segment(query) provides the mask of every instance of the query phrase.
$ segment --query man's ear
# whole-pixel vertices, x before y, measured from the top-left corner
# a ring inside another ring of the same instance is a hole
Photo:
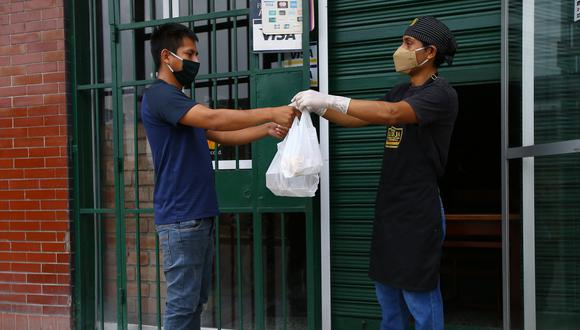
[[[436,57],[438,51],[436,46],[432,45],[431,45],[427,48],[429,49],[428,52],[429,52],[428,55],[429,59],[432,59]]]
[[[169,58],[170,54],[168,50],[167,49],[163,49],[160,54],[161,63],[162,62],[167,64],[168,62],[169,64]]]

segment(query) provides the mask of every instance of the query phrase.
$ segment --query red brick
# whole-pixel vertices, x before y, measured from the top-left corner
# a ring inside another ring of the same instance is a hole
[[[13,168],[14,166],[14,160],[10,159],[0,159],[0,168]],[[0,148],[11,148],[11,146],[1,146],[1,142],[0,144]],[[11,140],[10,141],[11,143]]]
[[[60,149],[56,147],[49,147],[47,148],[31,148],[29,149],[29,153],[30,157],[45,157],[60,156]],[[40,131],[46,132],[46,135],[49,135],[48,131],[49,132],[53,131],[51,129],[44,127],[38,128],[39,132]],[[29,129],[29,134],[31,133],[30,132],[34,129]],[[39,133],[41,137],[43,135]]]
[[[42,271],[45,273],[54,273],[61,274],[70,273],[70,265],[66,264],[43,264],[42,267]]]
[[[11,24],[23,22],[35,21],[39,21],[41,18],[41,11],[39,10],[31,10],[26,12],[13,14],[11,16]]]
[[[17,293],[41,293],[42,291],[42,287],[41,285],[33,284],[12,284],[11,287],[12,292]]]
[[[66,244],[64,243],[42,243],[42,251],[45,252],[67,252],[66,249]]]
[[[40,224],[42,232],[43,231],[66,231],[70,229],[69,226],[69,222],[67,221],[52,221],[48,222],[43,222]]]
[[[63,50],[54,50],[56,51],[51,51],[43,52],[42,55],[42,61],[46,62],[57,61],[64,61],[65,59],[65,53]],[[56,43],[55,45],[55,49],[56,49]]]
[[[21,303],[26,303],[26,295],[20,294],[0,294],[0,301],[4,302]]]
[[[4,170],[0,170],[0,177],[2,177],[4,179],[18,179],[23,177],[23,170],[19,169],[2,169]]]
[[[36,189],[40,187],[40,183],[39,180],[10,180],[9,185],[10,189]]]
[[[66,253],[59,253],[61,254],[57,254],[57,262],[59,263],[63,263],[70,264],[70,254]]]
[[[22,54],[26,53],[26,45],[22,44],[17,44],[19,45],[11,45],[1,46],[0,49],[0,54],[7,55],[15,55]]]
[[[59,274],[58,276],[57,274],[57,283],[60,284],[69,284],[71,283],[70,279],[70,275],[66,274],[68,275]]]
[[[13,210],[35,210],[40,209],[40,201],[10,201],[10,209]]]
[[[55,199],[56,197],[56,191],[54,190],[27,190],[25,193],[26,198],[29,199],[37,199],[42,200]]]
[[[4,87],[0,88],[0,97],[11,97],[18,96],[27,95],[27,92],[25,87]]]
[[[0,262],[0,271],[5,272],[10,272],[12,267],[11,263]]]
[[[9,191],[0,190],[0,200],[6,200],[23,199],[24,197],[24,191],[8,190]]]
[[[23,107],[12,107],[8,109],[4,109],[0,110],[0,117],[13,117],[11,118],[18,117],[23,117],[27,116],[28,110],[27,108]],[[11,98],[7,98],[10,100],[10,104],[12,103]],[[0,100],[3,99],[5,98],[0,98]]]
[[[41,36],[42,40],[64,40],[64,30],[62,29],[57,29],[53,30],[46,30],[41,33]]]
[[[0,252],[0,260],[5,261],[27,261],[26,254],[27,253],[19,252]]]
[[[38,230],[40,229],[40,225],[38,222],[32,221],[12,221],[14,222],[10,222],[10,230],[15,231],[33,231]]]
[[[42,138],[25,138],[21,139],[15,139],[14,142],[14,148],[29,147],[44,147],[44,139]]]
[[[9,86],[11,86],[11,77],[7,77],[9,76],[5,77],[0,77],[0,86],[4,87]],[[59,87],[60,89],[60,86]]]
[[[13,126],[13,119],[11,118],[3,118],[1,119],[0,120],[0,128],[12,128]]]
[[[37,263],[12,263],[12,271],[15,272],[38,273],[42,272],[41,271],[41,265]]]
[[[52,306],[44,305],[46,306],[42,306],[42,313],[45,315],[67,315],[67,317],[70,313],[70,307]]]
[[[56,241],[56,233],[54,232],[27,232],[26,235],[26,240],[29,241],[34,241],[38,242],[45,241]]]
[[[21,241],[25,240],[26,234],[23,232],[15,232],[9,231],[7,232],[0,232],[0,240],[15,241]]]
[[[26,256],[26,261],[31,262],[49,263],[53,263],[56,262],[56,255],[53,253],[27,253]]]
[[[61,7],[54,7],[56,8],[43,9],[42,12],[42,18],[43,20],[55,18],[62,18],[63,16],[63,8]]]
[[[44,95],[44,104],[57,104],[66,103],[66,95],[64,94],[50,94],[48,95]]]
[[[0,128],[0,138],[11,138],[26,137],[29,131],[25,128]]]
[[[59,89],[58,88],[58,84],[54,83],[52,84],[47,84],[35,85],[27,86],[26,90],[28,95],[43,94],[58,93]]]
[[[45,123],[42,117],[28,117],[26,118],[14,118],[14,127],[28,127],[41,126]]]
[[[55,220],[69,220],[69,215],[68,210],[59,210],[55,211]]]
[[[40,251],[41,248],[40,243],[24,242],[11,242],[10,244],[10,248],[14,251]]]
[[[29,54],[36,53],[40,53],[52,51],[57,51],[57,45],[56,41],[52,40],[50,41],[45,41],[33,43],[27,43],[28,49],[27,53],[28,52]],[[38,55],[42,55],[44,54],[40,54]],[[40,32],[43,33],[45,32]]]
[[[52,305],[57,304],[59,299],[55,296],[51,295],[29,295],[28,294],[26,303],[31,304]]]
[[[58,23],[61,20],[55,19],[52,19],[48,20],[44,20],[40,22],[41,24],[41,30],[45,30],[44,31],[56,29],[60,27]]]
[[[17,55],[13,55],[12,58],[12,65],[18,65],[36,63],[41,63],[43,60],[44,56],[43,54],[39,54],[27,53],[28,54]]]
[[[13,35],[11,35],[10,40],[10,41],[12,45],[17,44],[22,44],[26,43],[37,42],[41,40],[40,33],[41,32],[32,32],[28,33],[25,33]]]
[[[60,157],[58,158],[47,158],[45,159],[46,163],[46,167],[66,167],[68,164],[68,158],[64,157]]]
[[[65,73],[63,72],[58,72],[56,73],[51,73],[43,74],[43,81],[44,83],[61,82],[65,82]]]
[[[41,180],[40,185],[41,188],[67,188],[68,186],[68,180],[64,179],[48,179],[44,180]]]
[[[57,276],[53,274],[27,274],[26,277],[26,282],[29,283],[52,284],[57,284]]]
[[[0,149],[0,158],[13,158],[24,157],[28,157],[29,153],[28,149]]]
[[[34,74],[32,75],[28,75],[16,76],[12,77],[13,79],[13,84],[16,85],[38,84],[43,83],[42,74]]]
[[[43,285],[42,287],[42,291],[44,294],[61,295],[71,295],[71,287],[66,285]]]
[[[44,105],[40,106],[30,107],[28,109],[27,115],[30,116],[39,116],[58,115],[59,113],[59,106],[57,105]]]
[[[6,149],[13,148],[13,139],[11,138],[3,138],[5,139],[0,139],[0,148]]]
[[[25,282],[27,279],[27,275],[25,274],[5,273],[0,273],[0,282],[10,282],[14,283],[19,282]]]
[[[55,212],[51,211],[27,211],[25,215],[25,219],[28,220],[55,220]],[[34,222],[37,224],[41,227],[42,227],[42,223]],[[43,229],[41,228],[41,230],[45,230]]]
[[[45,159],[41,158],[29,158],[25,159],[15,159],[14,162],[14,166],[17,168],[35,168],[44,167],[45,165]]]
[[[17,313],[30,314],[41,314],[42,312],[42,306],[38,305],[14,305],[13,307],[13,311]],[[29,325],[28,329],[42,329],[42,327],[39,316],[37,319],[35,316],[31,315],[27,315],[29,320]],[[39,322],[35,323],[31,322],[32,317],[33,318]]]
[[[24,172],[24,177],[27,178],[54,178],[55,176],[55,169],[36,168],[38,169],[25,169]]]
[[[66,168],[59,168],[55,169],[55,177],[58,178],[68,178],[69,176],[68,169]]]
[[[21,211],[12,211],[0,210],[0,219],[7,220],[23,220],[25,217],[25,212]],[[2,231],[7,223],[1,223],[0,221],[0,229],[1,227]]]
[[[22,315],[16,314],[15,317],[15,329],[28,329],[28,316],[26,315]]]
[[[58,5],[56,0],[30,0],[25,2],[24,3],[24,10],[29,10],[46,8],[50,8],[54,7]]]
[[[11,76],[22,75],[26,74],[27,70],[27,66],[11,66],[7,67],[0,67],[0,76]]]
[[[14,97],[13,100],[13,106],[17,107],[20,106],[26,106],[39,105],[43,104],[44,100],[42,95],[36,95],[32,96],[26,96]]]
[[[45,200],[41,201],[41,209],[46,210],[59,210],[68,209],[69,203],[68,205],[68,201],[64,200]]]
[[[27,65],[25,71],[24,71],[18,74],[28,74],[41,73],[54,72],[58,71],[58,64],[54,62],[53,62],[48,63],[36,64]],[[3,68],[0,68],[0,73],[2,69]]]
[[[57,115],[59,116],[48,116],[44,118],[44,125],[66,125],[67,123],[67,117],[62,115]],[[66,137],[61,137],[59,138],[50,138],[53,139],[58,139],[59,142],[64,141],[58,145],[66,145]],[[47,145],[50,145],[48,144],[48,137],[47,139]],[[51,145],[55,145],[53,144],[49,144]]]
[[[42,31],[43,29],[43,22],[41,21],[33,21],[29,22],[25,22],[25,32],[29,32]]]
[[[5,110],[0,113],[0,116],[5,117],[7,112],[11,111],[10,107],[12,107],[12,97],[0,97],[0,110]],[[2,71],[2,68],[0,68],[0,71]]]
[[[9,25],[9,29],[8,30],[11,35],[13,35],[23,33],[26,31],[25,28],[25,24],[24,22],[20,22],[18,23],[14,23]]]

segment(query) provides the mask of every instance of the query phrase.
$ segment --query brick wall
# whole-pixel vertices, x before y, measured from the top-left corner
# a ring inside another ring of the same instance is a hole
[[[67,147],[67,124],[65,88],[65,52],[63,0],[33,0],[29,1],[1,0],[0,5],[0,281],[0,329],[63,329],[70,328],[71,292],[69,229],[69,189]]]

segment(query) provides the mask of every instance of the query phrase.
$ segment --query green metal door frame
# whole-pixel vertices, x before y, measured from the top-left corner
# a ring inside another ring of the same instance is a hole
[[[123,57],[135,55],[135,44],[131,46],[132,54],[122,54],[121,33],[130,32],[134,38],[136,30],[154,27],[164,23],[189,23],[192,28],[195,22],[206,21],[211,27],[212,42],[211,47],[212,64],[210,73],[198,76],[198,80],[211,80],[213,95],[217,98],[218,79],[231,78],[237,88],[239,77],[249,77],[251,107],[272,105],[260,95],[261,81],[295,74],[297,84],[289,94],[309,87],[310,82],[308,61],[301,67],[290,68],[260,69],[259,54],[249,52],[249,69],[240,71],[236,64],[231,72],[218,72],[216,65],[216,27],[218,19],[231,19],[236,32],[238,17],[249,16],[249,8],[237,9],[234,0],[231,10],[215,12],[214,2],[210,0],[210,10],[205,14],[194,14],[190,1],[187,16],[126,23],[121,22],[121,2],[112,0],[79,2],[70,0],[66,3],[68,54],[72,123],[71,153],[74,175],[73,186],[74,250],[74,302],[75,324],[77,328],[96,327],[98,320],[103,330],[105,309],[102,268],[104,261],[105,240],[102,234],[102,219],[110,216],[115,222],[116,242],[115,246],[117,286],[116,297],[116,322],[119,329],[128,329],[126,249],[126,216],[134,216],[136,229],[138,317],[139,328],[142,324],[140,254],[140,216],[153,214],[152,208],[141,208],[139,204],[138,146],[137,129],[138,98],[137,89],[152,83],[153,79],[139,80],[136,75],[137,67],[132,66],[132,79],[125,80],[122,73]],[[265,189],[264,174],[274,149],[273,141],[260,141],[252,144],[252,159],[254,164],[251,170],[219,170],[218,152],[216,152],[216,182],[233,177],[246,179],[251,185],[251,197],[246,202],[237,194],[230,199],[226,193],[220,209],[223,213],[251,213],[253,217],[254,250],[256,329],[264,329],[264,287],[262,244],[262,215],[268,213],[304,213],[306,220],[306,245],[307,311],[308,329],[316,329],[320,323],[318,249],[315,243],[318,227],[314,221],[313,200],[280,198],[272,195]],[[98,110],[101,95],[111,92],[113,115],[112,119],[113,139],[114,207],[102,207],[100,174],[103,170],[100,163],[100,131],[98,127],[102,115]],[[133,88],[133,131],[136,195],[134,208],[126,208],[125,181],[125,136],[123,90]],[[97,8],[103,4],[107,5],[110,36],[110,54],[99,54],[100,46],[94,35],[96,31],[106,31],[107,27],[99,26]],[[111,81],[101,81],[95,73],[103,69],[99,67],[98,54],[111,57]],[[157,309],[157,327],[161,326],[159,247],[156,236]],[[309,1],[303,1],[304,31],[309,31]],[[309,33],[305,32],[302,39],[302,51],[307,54],[309,50]],[[241,266],[239,252],[239,215],[237,215],[238,267]],[[233,57],[237,58],[237,38],[233,38]],[[153,2],[149,1],[150,13],[154,13]],[[237,105],[238,95],[235,87],[234,99]],[[216,253],[216,264],[219,264],[219,249]],[[133,2],[129,1],[130,9],[133,13]],[[240,162],[236,156],[236,167]],[[282,214],[282,225],[286,221]],[[219,229],[215,235],[219,240]],[[96,123],[96,128],[90,125]]]

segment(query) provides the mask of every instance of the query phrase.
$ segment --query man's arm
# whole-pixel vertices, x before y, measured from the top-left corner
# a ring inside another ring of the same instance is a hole
[[[405,101],[395,102],[378,101],[356,100],[340,96],[329,95],[310,90],[297,93],[293,99],[294,104],[301,110],[309,110],[325,117],[329,112],[329,120],[351,125],[366,123],[388,125],[417,123],[418,119],[415,112],[409,103]],[[334,110],[344,116],[342,118],[325,109]],[[355,118],[363,122],[359,122],[348,119],[348,116]]]
[[[361,127],[366,126],[372,124],[368,122],[340,112],[330,109],[327,110],[323,116],[323,117],[331,122],[344,127]]]
[[[382,101],[376,101],[358,100],[352,99],[349,105],[347,115],[351,116],[370,123],[387,125],[408,124],[418,123],[418,119],[415,112],[409,103],[402,101],[394,103]]]
[[[277,124],[273,123],[267,123],[262,125],[239,130],[233,131],[222,131],[208,130],[206,133],[208,139],[223,145],[240,145],[247,144],[267,136],[269,135],[280,139],[286,136],[288,129]]]
[[[243,129],[271,121],[285,127],[290,127],[292,123],[294,116],[293,108],[288,106],[255,109],[251,110],[237,110],[219,109],[213,110],[201,104],[196,104],[178,121],[184,125],[220,131],[233,131]]]

